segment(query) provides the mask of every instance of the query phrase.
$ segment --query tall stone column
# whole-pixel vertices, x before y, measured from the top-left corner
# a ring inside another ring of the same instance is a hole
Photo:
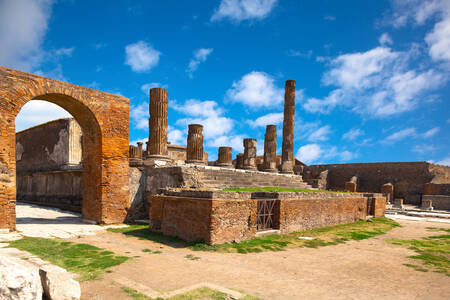
[[[276,152],[277,148],[276,135],[276,129],[277,131],[276,125],[267,125],[266,128],[264,147],[264,154],[263,171],[268,172],[277,172],[277,156]]]
[[[254,170],[256,170],[256,159],[257,147],[257,143],[256,139],[255,139],[248,138],[243,141],[244,146],[243,167],[243,169]]]
[[[188,124],[187,151],[187,156],[186,163],[193,163],[200,164],[198,163],[204,164],[203,157],[203,126],[199,124]]]
[[[293,173],[294,160],[294,156],[293,152],[294,148],[294,129],[295,107],[295,80],[287,80],[285,86],[284,118],[283,123],[283,133],[282,152],[282,156],[281,173]]]
[[[224,167],[231,167],[232,165],[232,147],[219,147],[218,154],[217,166]]]
[[[149,111],[150,115],[149,124],[149,136],[148,151],[147,156],[150,158],[168,158],[167,141],[168,113],[168,90],[161,88],[151,88],[150,91],[150,102]]]

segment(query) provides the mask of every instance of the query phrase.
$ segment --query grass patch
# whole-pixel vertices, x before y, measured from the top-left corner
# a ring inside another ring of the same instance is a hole
[[[418,271],[423,272],[428,272],[428,269],[422,267],[417,265],[411,264],[404,264],[405,266],[410,267]]]
[[[436,272],[443,273],[450,277],[450,235],[447,234],[431,236],[420,240],[409,240],[393,239],[388,241],[395,245],[398,245],[407,247],[410,249],[415,251],[418,255],[410,256],[408,257],[422,262],[423,266],[418,266],[407,264],[406,265],[415,269],[423,272],[430,269]],[[446,229],[442,229],[442,231],[449,231]]]
[[[211,251],[229,253],[254,253],[266,251],[281,251],[287,248],[304,247],[315,248],[343,243],[350,240],[361,240],[373,237],[387,232],[393,228],[400,225],[393,220],[386,218],[375,218],[370,222],[362,220],[352,223],[313,229],[305,231],[292,233],[284,235],[279,235],[275,234],[244,241],[240,243],[230,243],[215,245],[209,245],[202,243],[197,243],[189,247],[195,251]],[[313,239],[300,239],[300,237],[309,237]]]
[[[189,254],[185,256],[186,259],[196,261],[194,260],[198,260],[201,258],[196,256],[195,256],[191,254]]]
[[[227,191],[233,191],[240,192],[238,191],[249,192],[295,192],[316,193],[338,193],[336,192],[343,193],[350,193],[346,191],[338,191],[320,190],[316,190],[296,189],[289,188],[275,187],[261,187],[259,188],[227,188],[222,190]]]
[[[440,231],[449,232],[450,234],[450,229],[443,228],[431,227],[427,227],[425,228],[431,231]]]
[[[27,251],[53,264],[57,265],[70,271],[79,274],[77,280],[82,281],[99,279],[101,274],[107,271],[111,267],[122,263],[131,258],[128,257],[115,255],[115,253],[87,244],[80,244],[57,239],[53,239],[26,237],[19,240],[13,241],[9,243],[9,247],[13,247],[22,250]]]
[[[194,290],[165,299],[170,300],[193,300],[200,299],[221,300],[227,300],[231,297],[227,294],[207,287],[203,287]],[[141,293],[140,293],[133,289],[128,287],[120,287],[124,292],[135,300],[163,300],[163,298],[151,298]],[[262,300],[252,296],[247,295],[239,299],[246,300]]]
[[[159,250],[157,250],[153,251],[153,250],[146,248],[141,251],[146,253],[153,254],[160,254],[163,252]]]
[[[154,232],[149,231],[149,225],[140,225],[136,224],[121,228],[108,228],[107,231],[117,233],[121,233],[127,236],[137,237],[138,239],[145,240],[150,240],[159,243],[165,244],[174,247],[184,247],[188,245],[187,241],[174,237],[166,236],[160,233]]]

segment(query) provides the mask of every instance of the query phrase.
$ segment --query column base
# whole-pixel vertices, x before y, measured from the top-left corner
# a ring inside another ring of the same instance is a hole
[[[188,164],[198,164],[205,165],[206,163],[202,160],[186,160],[185,163]]]
[[[264,169],[261,171],[265,172],[274,173],[278,173],[279,172],[278,169],[270,168],[268,169]]]
[[[130,158],[129,161],[129,165],[132,167],[136,167],[143,166],[143,161],[142,159],[134,158]]]
[[[233,165],[232,164],[218,163],[216,164],[215,165],[215,166],[225,168],[233,168]]]
[[[256,171],[258,169],[256,167],[250,166],[243,166],[242,169],[247,170],[252,170]]]
[[[293,167],[293,165],[291,161],[283,161],[281,165],[280,172],[280,173],[285,174],[294,174]]]
[[[143,165],[146,166],[154,167],[157,166],[163,166],[172,164],[173,160],[170,157],[161,155],[150,155],[146,157],[147,158],[143,161]]]

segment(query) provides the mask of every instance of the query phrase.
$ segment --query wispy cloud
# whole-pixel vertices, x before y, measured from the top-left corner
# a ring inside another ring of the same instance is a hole
[[[342,139],[345,140],[353,141],[357,139],[359,137],[364,135],[364,131],[358,128],[355,128],[350,130],[344,134],[343,133]]]
[[[200,63],[205,62],[209,55],[213,52],[213,48],[202,48],[195,51],[194,52],[194,56],[190,61],[187,69],[186,70],[186,71],[191,79],[193,77],[193,73],[197,70]]]
[[[127,45],[125,48],[126,57],[125,64],[129,65],[133,71],[138,72],[144,72],[148,71],[154,67],[158,64],[161,53],[145,42],[143,41],[139,41],[136,43]]]
[[[283,119],[283,113],[272,113],[259,117],[255,120],[249,120],[247,121],[250,125],[253,128],[260,127],[264,127],[268,125],[276,125],[282,123]]]
[[[211,18],[211,21],[218,21],[224,19],[228,19],[234,22],[240,22],[244,20],[263,19],[268,16],[275,6],[278,0],[221,0],[219,7],[215,11]]]

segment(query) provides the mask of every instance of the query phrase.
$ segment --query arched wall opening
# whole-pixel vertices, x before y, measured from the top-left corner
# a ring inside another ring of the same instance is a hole
[[[15,124],[15,118],[24,104],[33,99],[43,100],[56,104],[70,113],[82,128],[83,136],[83,156],[82,195],[83,199],[82,210],[83,219],[98,223],[122,223],[127,215],[129,194],[128,179],[128,136],[129,114],[129,100],[121,96],[114,95],[10,69],[0,66],[0,228],[15,229],[16,173]]]
[[[81,127],[71,114],[59,106],[47,101],[31,100],[22,107],[15,120],[16,132],[16,156],[16,200],[19,202],[57,208],[74,212],[81,213],[82,205],[82,193],[83,157],[82,145],[88,144],[82,142],[83,135]],[[25,222],[29,222],[31,216],[34,219],[42,217],[40,213],[46,210],[34,210],[28,205],[24,204],[17,208],[18,224],[23,217]]]

